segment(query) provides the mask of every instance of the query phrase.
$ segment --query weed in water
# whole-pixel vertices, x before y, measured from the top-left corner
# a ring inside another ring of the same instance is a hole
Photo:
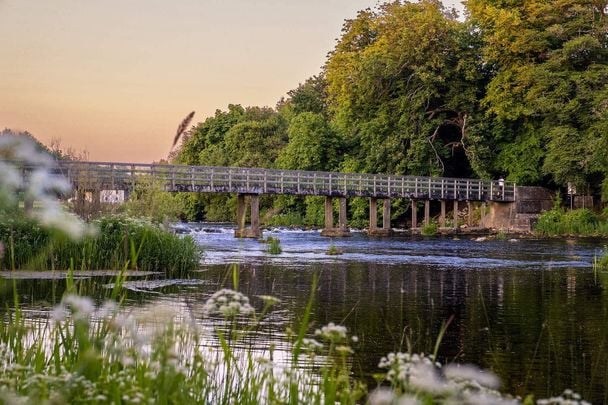
[[[337,247],[332,243],[328,248],[326,251],[326,255],[342,255],[343,253],[343,251]]]
[[[431,223],[424,225],[421,229],[421,235],[426,236],[436,236],[438,232],[438,227],[437,223],[433,222],[429,222]]]
[[[280,239],[276,238],[269,237],[267,243],[268,244],[267,251],[270,254],[277,255],[282,253],[282,249],[280,243]]]

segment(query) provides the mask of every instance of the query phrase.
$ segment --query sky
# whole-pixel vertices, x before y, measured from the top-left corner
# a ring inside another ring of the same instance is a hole
[[[329,51],[333,49],[345,19],[355,17],[358,10],[377,5],[377,0],[185,0],[176,2],[153,0],[0,0],[0,127],[29,132],[48,145],[54,139],[64,148],[71,147],[94,161],[141,162],[157,161],[167,156],[178,124],[192,110],[197,111],[193,122],[199,122],[230,104],[274,106],[279,99],[309,77],[319,73]],[[448,6],[463,10],[458,0],[443,2]]]

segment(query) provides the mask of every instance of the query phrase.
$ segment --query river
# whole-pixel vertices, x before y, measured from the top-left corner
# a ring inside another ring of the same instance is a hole
[[[179,232],[192,235],[206,252],[201,268],[186,280],[168,280],[150,279],[128,283],[127,305],[140,305],[144,302],[160,302],[197,313],[211,293],[232,283],[231,264],[238,264],[239,290],[250,296],[273,295],[282,301],[247,345],[264,350],[271,343],[279,348],[285,347],[285,331],[299,319],[307,303],[313,277],[318,274],[319,282],[312,313],[313,328],[332,322],[341,323],[359,338],[352,361],[356,375],[371,383],[380,357],[391,351],[406,351],[408,343],[415,352],[432,352],[443,323],[450,322],[438,348],[441,362],[472,363],[492,370],[501,378],[503,391],[518,395],[533,394],[538,398],[559,394],[569,387],[595,403],[608,402],[608,274],[594,274],[592,264],[594,256],[600,253],[605,241],[568,239],[552,240],[529,239],[476,241],[471,238],[430,238],[412,237],[372,238],[356,231],[350,238],[332,239],[321,237],[319,232],[277,229],[263,233],[280,239],[283,252],[279,256],[266,253],[266,245],[257,241],[235,239],[230,226],[211,224],[179,225]],[[27,279],[16,282],[23,303],[32,310],[50,308],[64,287],[62,280]],[[330,256],[325,253],[331,244],[342,251],[342,255]],[[11,292],[0,291],[6,297]]]

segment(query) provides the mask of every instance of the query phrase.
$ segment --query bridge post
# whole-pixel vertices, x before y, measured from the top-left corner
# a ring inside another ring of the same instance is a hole
[[[347,224],[347,202],[345,197],[339,197],[339,213],[338,228],[334,227],[333,197],[329,196],[325,196],[325,227],[321,233],[321,236],[334,237],[344,237],[351,236]]]
[[[430,223],[430,200],[425,200],[424,213],[424,225],[429,225]]]
[[[34,205],[34,200],[31,196],[26,193],[25,192],[24,199],[24,211],[27,215],[28,214],[32,213]]]
[[[411,229],[415,229],[418,227],[417,220],[417,200],[412,199],[411,202]]]
[[[439,226],[441,227],[445,227],[446,223],[446,202],[445,200],[441,200],[441,212],[439,220]]]
[[[472,226],[473,222],[473,205],[470,200],[468,201],[467,202],[467,224],[469,227]]]
[[[240,238],[259,238],[263,235],[260,228],[259,211],[259,195],[255,194],[237,194],[237,228],[235,231],[235,237]],[[248,228],[246,222],[247,205],[249,205],[250,211],[250,225]]]
[[[370,201],[369,212],[369,233],[371,234],[377,227],[377,199],[372,197],[368,200]]]
[[[378,228],[377,223],[377,202],[378,198],[370,198],[370,220],[368,232],[369,236],[390,236],[392,233],[390,222],[391,214],[391,202],[389,198],[383,198],[383,210],[382,219],[383,221],[382,228]]]
[[[453,228],[456,229],[458,228],[458,201],[456,198],[453,203]]]

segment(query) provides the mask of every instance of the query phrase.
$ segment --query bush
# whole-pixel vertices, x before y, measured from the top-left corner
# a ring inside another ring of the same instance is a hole
[[[539,234],[545,236],[568,235],[579,235],[583,236],[594,235],[608,235],[608,225],[605,221],[601,221],[595,213],[588,209],[580,209],[565,211],[561,208],[556,208],[542,213],[534,230]]]
[[[426,236],[433,236],[437,235],[438,231],[438,226],[436,223],[432,222],[431,223],[424,225],[421,229],[421,235]]]
[[[92,223],[98,230],[97,235],[89,235],[77,241],[72,240],[61,234],[41,227],[30,219],[4,219],[0,221],[0,241],[4,244],[6,251],[1,262],[2,268],[11,269],[43,270],[56,269],[66,270],[72,266],[78,269],[96,270],[107,269],[121,269],[128,262],[129,268],[147,271],[162,271],[168,274],[181,273],[194,269],[199,265],[201,250],[190,236],[182,238],[148,222],[121,217],[104,217]]]

